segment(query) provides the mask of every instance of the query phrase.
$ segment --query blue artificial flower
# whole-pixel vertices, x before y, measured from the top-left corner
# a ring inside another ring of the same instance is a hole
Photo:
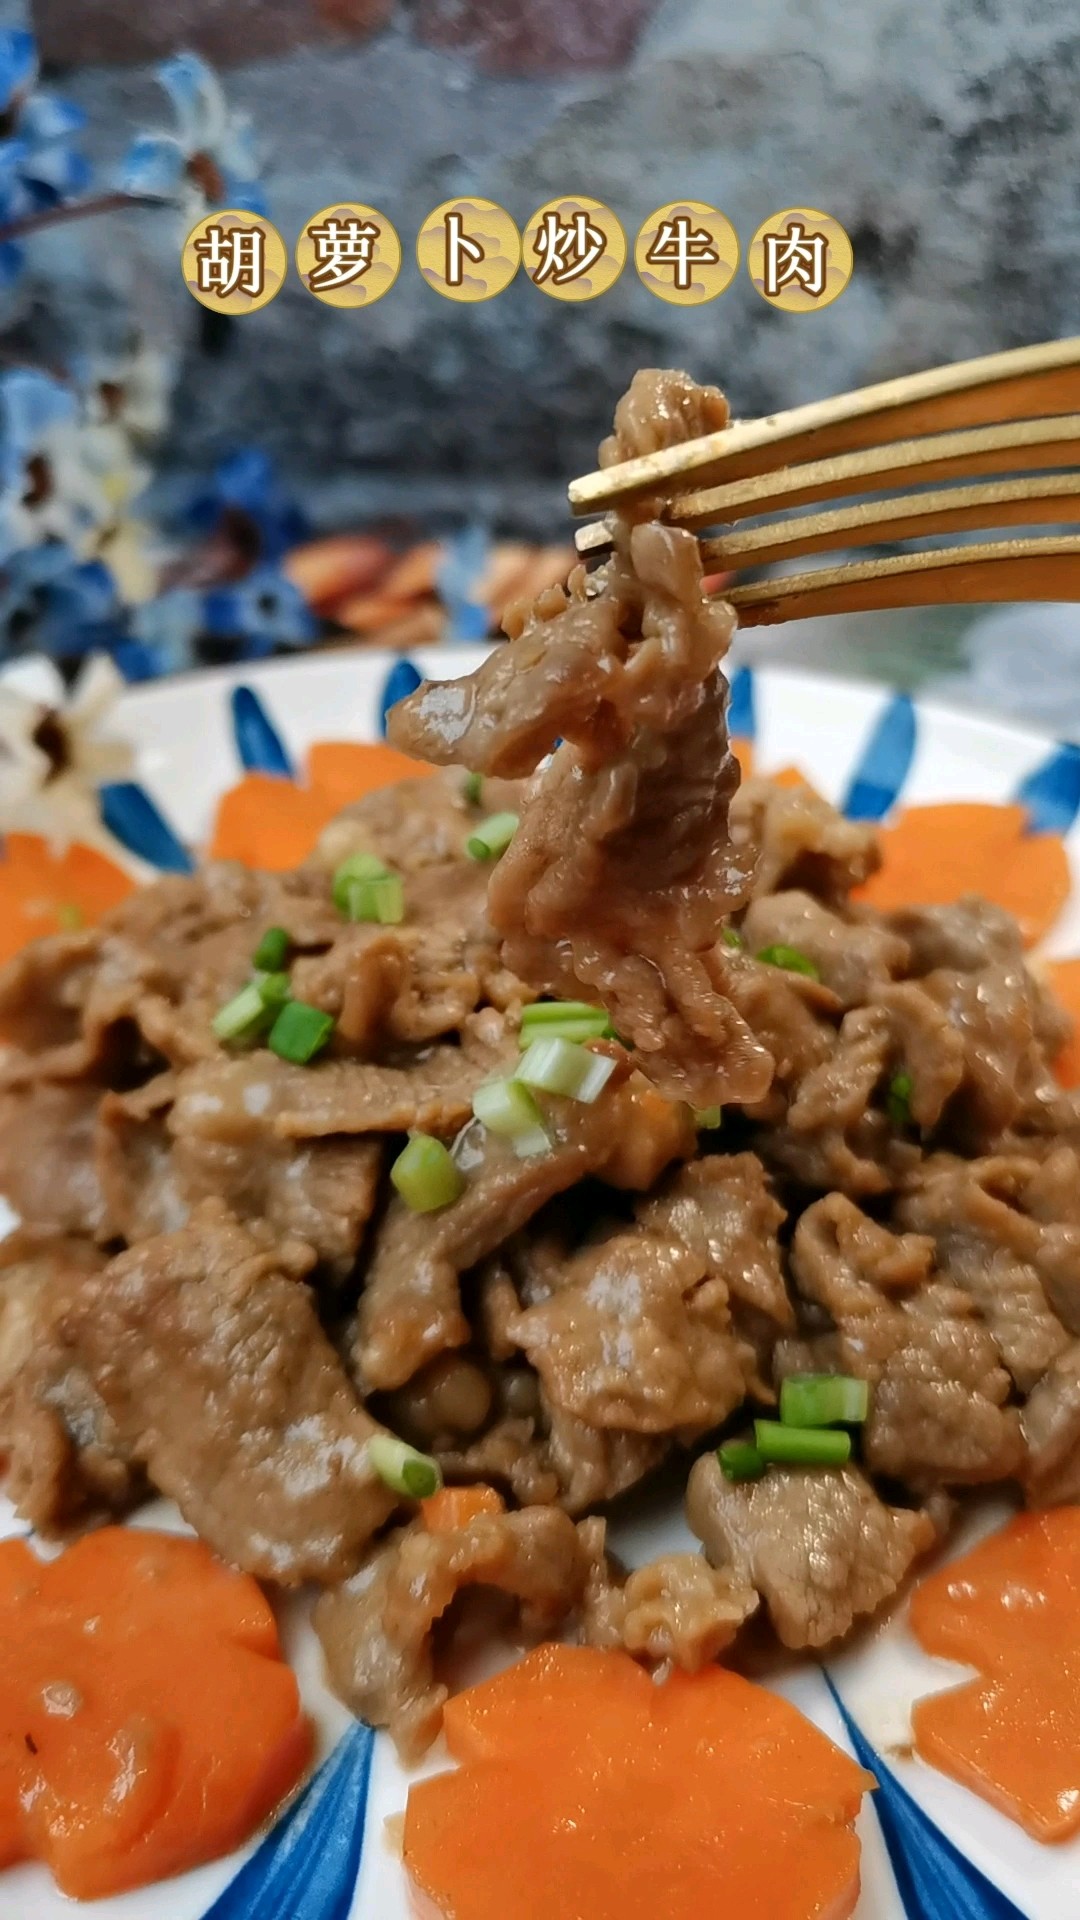
[[[77,401],[71,389],[38,369],[17,366],[0,375],[0,566],[33,539],[27,500],[33,455],[40,453],[53,427],[74,421],[77,414]]]
[[[303,515],[280,481],[268,456],[257,448],[243,448],[228,455],[217,466],[210,481],[191,496],[182,516],[189,529],[206,536],[231,527],[235,535],[251,534],[253,546],[257,541],[257,551],[248,556],[261,562],[276,562],[309,532]]]
[[[438,569],[436,583],[448,615],[448,639],[460,641],[483,639],[491,626],[489,608],[476,598],[476,586],[482,577],[488,556],[490,543],[487,530],[482,525],[472,524],[450,538]]]
[[[102,561],[82,561],[61,542],[49,542],[8,555],[0,571],[0,633],[9,652],[41,651],[55,658],[74,659],[93,651],[111,651],[125,635],[124,613],[113,577]]]
[[[203,600],[204,633],[218,641],[235,642],[238,657],[246,659],[260,658],[282,649],[302,647],[316,638],[320,627],[299,589],[277,568],[262,565],[240,582],[209,589]]]
[[[92,176],[89,164],[73,141],[87,121],[82,109],[47,91],[36,90],[37,58],[33,36],[21,30],[0,31],[0,106],[9,134],[0,143],[0,227],[12,226],[40,211],[66,201],[86,188]]]
[[[130,656],[117,655],[118,664],[127,677],[135,677],[127,669],[138,658],[142,668],[137,677],[146,678],[190,668],[196,663],[196,643],[204,628],[203,593],[193,587],[175,587],[136,607],[130,616]]]
[[[197,189],[206,205],[265,213],[266,206],[258,181],[259,167],[249,116],[230,111],[222,85],[211,67],[196,54],[183,51],[160,65],[156,75],[172,104],[176,120],[176,133],[145,131],[134,139],[123,161],[120,185],[127,192],[170,198],[180,197],[187,189]]]

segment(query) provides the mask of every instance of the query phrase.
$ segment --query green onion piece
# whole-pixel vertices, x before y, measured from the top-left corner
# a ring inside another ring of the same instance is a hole
[[[518,1065],[515,1078],[530,1086],[588,1104],[594,1102],[614,1071],[616,1062],[607,1055],[594,1053],[585,1047],[558,1035],[546,1035],[531,1042]]]
[[[820,980],[820,972],[816,964],[810,957],[794,947],[783,944],[775,944],[762,949],[756,956],[759,961],[803,975],[814,980]]]
[[[912,1122],[911,1107],[910,1103],[913,1086],[912,1076],[906,1072],[899,1072],[892,1077],[889,1084],[886,1101],[887,1112],[891,1123],[898,1131],[906,1129]]]
[[[466,775],[462,790],[464,801],[471,806],[477,806],[481,803],[483,783],[482,776],[476,772],[471,772]]]
[[[692,1109],[694,1124],[699,1131],[714,1130],[722,1124],[722,1106],[715,1105],[708,1108]]]
[[[267,1009],[258,983],[250,982],[218,1010],[211,1020],[212,1031],[222,1041],[234,1041],[253,1037],[265,1023]]]
[[[391,1183],[408,1206],[417,1213],[434,1211],[452,1203],[459,1198],[465,1187],[464,1177],[445,1145],[437,1139],[424,1133],[414,1133],[390,1169]]]
[[[57,904],[55,911],[57,920],[61,929],[67,932],[72,932],[80,930],[86,925],[85,914],[76,902],[62,902]]]
[[[769,1420],[755,1420],[754,1427],[756,1447],[766,1461],[812,1466],[841,1466],[849,1460],[852,1448],[850,1433],[842,1429],[808,1429]]]
[[[525,1158],[544,1153],[550,1149],[550,1141],[544,1127],[540,1110],[528,1087],[514,1079],[498,1078],[482,1084],[475,1092],[472,1105],[473,1114],[489,1131],[512,1142],[519,1157]]]
[[[730,927],[724,927],[721,932],[721,938],[728,947],[738,950],[743,949],[745,944],[743,937],[737,929]]]
[[[482,861],[497,858],[510,843],[519,824],[519,817],[515,812],[505,811],[489,816],[466,842],[466,852],[473,860]]]
[[[614,1031],[605,1009],[581,1002],[552,1001],[535,1003],[523,1009],[518,1043],[523,1050],[535,1039],[542,1037],[560,1037],[580,1043],[593,1039],[614,1038]]]
[[[290,945],[290,938],[285,929],[275,926],[266,930],[256,948],[252,958],[253,968],[269,973],[278,973],[284,968]]]
[[[334,904],[343,915],[348,915],[348,889],[353,882],[377,880],[387,877],[389,870],[381,860],[373,854],[361,852],[350,856],[338,866],[332,877],[332,896]]]
[[[602,1024],[595,1019],[555,1021],[541,1025],[522,1026],[518,1038],[519,1048],[524,1052],[536,1039],[559,1037],[580,1044],[597,1039],[614,1037],[606,1018]]]
[[[869,1406],[869,1389],[866,1381],[847,1375],[807,1375],[791,1375],[782,1382],[780,1394],[780,1420],[785,1425],[797,1428],[821,1428],[861,1424],[866,1420]]]
[[[719,1447],[717,1456],[724,1476],[730,1481],[737,1482],[760,1478],[765,1473],[766,1463],[764,1457],[757,1447],[747,1442],[727,1441]]]
[[[316,1007],[298,1000],[289,1000],[279,1011],[267,1039],[267,1046],[282,1059],[293,1064],[305,1065],[329,1042],[335,1024],[333,1016]]]
[[[355,923],[376,922],[383,924],[400,924],[404,917],[404,895],[403,882],[399,876],[387,874],[378,878],[349,881],[343,890],[344,904],[341,910],[348,920]]]
[[[425,1499],[437,1492],[442,1485],[442,1473],[437,1460],[419,1451],[391,1434],[376,1434],[367,1441],[367,1456],[372,1467],[387,1486],[397,1493],[416,1499]]]
[[[542,1027],[548,1027],[560,1024],[563,1020],[596,1022],[604,1025],[609,1031],[602,1037],[610,1037],[611,1031],[610,1022],[605,1009],[589,1003],[574,1001],[551,1000],[535,1002],[524,1007],[522,1014],[522,1023]]]
[[[290,997],[290,980],[287,972],[257,972],[253,977],[252,983],[256,986],[265,1009],[282,1007]]]

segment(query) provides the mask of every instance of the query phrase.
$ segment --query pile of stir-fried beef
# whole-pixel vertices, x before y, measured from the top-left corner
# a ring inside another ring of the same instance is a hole
[[[697,1666],[724,1650],[759,1609],[789,1648],[826,1646],[888,1600],[946,1522],[952,1489],[1015,1480],[1035,1504],[1080,1498],[1080,1113],[1049,1071],[1063,1021],[1023,959],[1015,925],[980,899],[882,919],[852,898],[877,861],[873,830],[844,820],[806,787],[737,780],[724,726],[730,610],[705,600],[692,539],[643,517],[617,524],[612,561],[508,621],[509,640],[468,680],[424,687],[395,715],[394,738],[414,753],[461,766],[372,795],[340,817],[303,870],[274,876],[220,866],[148,886],[92,930],[37,942],[0,975],[0,1184],[24,1223],[0,1251],[0,1440],[19,1512],[50,1534],[129,1507],[158,1488],[221,1555],[266,1580],[324,1587],[314,1614],[336,1690],[414,1754],[437,1732],[445,1692],[434,1667],[434,1627],[466,1585],[504,1589],[528,1632],[574,1631],[652,1662]],[[619,1037],[612,1076],[594,1103],[540,1094],[548,1150],[527,1157],[471,1117],[475,1090],[516,1063],[522,1007],[543,994],[604,1004]],[[858,1467],[783,1467],[742,1485],[724,1478],[714,1440],[773,1407],[783,1378],[806,1372],[852,1375],[871,1384]],[[216,1039],[211,1019],[250,977],[253,949],[269,926],[288,934],[291,992],[335,1019],[329,1049],[308,1066]],[[626,1576],[606,1557],[601,1507],[665,1461],[694,1456],[687,1509],[705,1554],[676,1554]],[[436,1456],[448,1481],[491,1483],[508,1503],[449,1532],[429,1531],[373,1471],[366,1442],[383,1427]],[[676,375],[646,375],[621,405],[611,458],[717,426],[724,403]],[[437,1211],[415,1212],[386,1179],[408,1132],[454,1144],[464,1191]],[[332,901],[331,873],[354,852],[375,853],[404,883],[402,924],[350,923]],[[468,858],[465,843],[485,815],[510,807],[521,823],[497,865]]]

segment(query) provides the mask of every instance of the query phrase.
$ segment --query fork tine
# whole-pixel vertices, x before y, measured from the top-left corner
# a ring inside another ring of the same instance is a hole
[[[948,532],[1013,525],[1051,526],[1080,520],[1080,474],[1061,474],[919,493],[818,513],[796,516],[698,542],[708,571],[756,566],[818,552],[932,536]]]
[[[692,476],[699,486],[745,478],[781,466],[878,445],[886,440],[1028,417],[1044,417],[1080,410],[1080,337],[988,356],[889,381],[745,423],[585,475],[569,485],[571,509],[580,514],[603,512],[618,502],[667,491]]]
[[[1080,466],[1080,413],[1015,422],[903,441],[750,477],[715,488],[676,496],[666,506],[663,517],[672,524],[697,529],[731,523],[773,511],[836,497],[877,492],[904,482],[973,477],[978,474]],[[577,530],[576,547],[585,558],[599,555],[611,547],[608,522],[599,520]]]
[[[1080,601],[1080,535],[1066,535],[1033,540],[1017,540],[911,553],[803,572],[727,590],[723,595],[737,610],[742,628],[846,612],[878,611],[897,607],[1032,601]]]

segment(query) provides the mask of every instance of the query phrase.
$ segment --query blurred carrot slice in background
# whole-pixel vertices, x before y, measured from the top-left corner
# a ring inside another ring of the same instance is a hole
[[[395,561],[393,551],[381,539],[359,534],[340,534],[312,541],[292,549],[283,560],[283,571],[315,610],[323,611],[347,596],[370,592]]]
[[[1080,1833],[1080,1508],[1074,1506],[1023,1515],[965,1555],[922,1582],[912,1598],[910,1618],[913,1631],[926,1652],[978,1669],[977,1677],[917,1702],[913,1714],[914,1741],[921,1757],[982,1796],[1040,1841],[1059,1842]]]
[[[404,1856],[423,1912],[465,1920],[700,1920],[701,1915],[730,1914],[741,1920],[847,1920],[859,1897],[859,1846],[851,1827],[871,1778],[783,1699],[720,1667],[658,1685],[624,1654],[548,1644],[493,1679],[448,1702],[444,1725],[450,1750],[462,1765],[413,1786],[406,1814]]]
[[[408,778],[433,777],[437,770],[430,764],[413,759],[384,744],[367,744],[329,741],[316,743],[309,751],[305,766],[308,785],[337,811],[368,793]]]
[[[248,866],[276,872],[296,867],[312,853],[322,831],[339,808],[322,794],[282,776],[250,771],[221,797],[207,854],[210,859],[239,861]]]
[[[41,836],[13,832],[5,837],[0,865],[0,964],[39,936],[72,931],[94,924],[134,890],[137,883],[130,874],[99,851],[76,843],[57,854]]]
[[[431,777],[436,769],[400,754],[385,744],[326,742],[315,744],[308,753],[306,785],[265,772],[250,772],[225,793],[219,803],[207,857],[235,861],[269,871],[283,871],[301,864],[313,851],[326,825],[347,805],[373,791],[409,777]]]
[[[1027,831],[1027,816],[1022,806],[972,802],[951,802],[905,808],[892,823],[879,831],[883,865],[853,897],[885,912],[908,906],[951,904],[966,892],[979,894],[1016,916],[1027,946],[1042,938],[1060,914],[1071,890],[1068,860],[1061,837],[1053,834],[1033,834]]]

